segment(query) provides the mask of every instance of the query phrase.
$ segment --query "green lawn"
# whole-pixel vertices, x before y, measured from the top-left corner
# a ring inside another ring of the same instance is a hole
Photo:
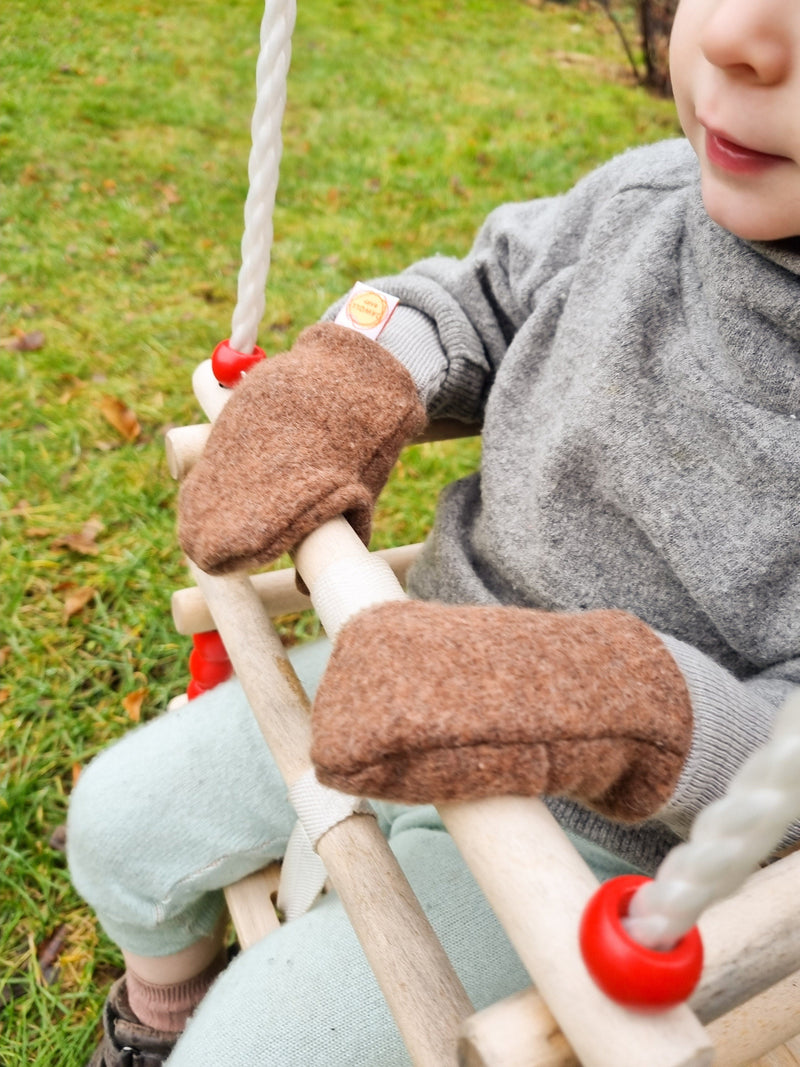
[[[191,371],[229,331],[236,286],[261,8],[241,0],[36,0],[4,0],[0,21],[0,566],[3,594],[0,627],[0,742],[2,749],[0,896],[0,1065],[82,1065],[96,1039],[96,1015],[119,958],[71,887],[54,833],[63,822],[73,778],[99,748],[131,727],[139,692],[142,718],[152,717],[187,684],[187,639],[175,635],[169,613],[170,593],[188,582],[174,534],[174,494],[162,448],[165,430],[200,418],[190,387]],[[430,252],[464,253],[486,212],[502,201],[556,193],[623,147],[676,133],[672,106],[634,85],[620,41],[600,5],[488,0],[397,0],[370,4],[335,0],[301,0],[294,45],[267,311],[260,343],[270,351],[282,349],[356,279],[393,271]],[[436,488],[478,462],[477,442],[418,447],[406,453],[378,507],[376,546],[420,539],[429,526]],[[281,623],[287,642],[314,629],[304,616]],[[630,10],[619,13],[633,39]]]

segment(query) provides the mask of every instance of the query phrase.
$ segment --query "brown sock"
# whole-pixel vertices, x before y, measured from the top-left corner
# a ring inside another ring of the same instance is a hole
[[[198,975],[181,982],[165,985],[145,981],[128,968],[126,975],[126,983],[129,1006],[136,1017],[142,1024],[163,1032],[178,1033],[184,1029],[187,1022],[217,976],[227,964],[227,950],[223,947],[213,961]]]
[[[357,795],[419,803],[513,794],[567,795],[613,818],[632,822],[650,816],[671,796],[692,740],[692,711],[686,684],[676,664],[657,634],[636,617],[616,609],[564,614],[505,607],[454,606],[410,601],[384,604],[359,612],[341,631],[312,708],[312,757],[321,783]]]

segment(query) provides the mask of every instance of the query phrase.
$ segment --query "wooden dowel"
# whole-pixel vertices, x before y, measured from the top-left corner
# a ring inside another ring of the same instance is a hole
[[[320,839],[317,850],[340,897],[406,1043],[413,1062],[421,1067],[444,1067],[455,1064],[456,1035],[461,1022],[472,1012],[470,1002],[373,817],[355,814],[329,829]],[[190,562],[190,570],[201,589],[247,695],[259,727],[289,787],[310,769],[309,754],[310,727],[307,700],[248,576],[210,577]]]
[[[498,1002],[469,1018],[462,1028],[458,1048],[459,1067],[581,1067],[580,1062],[544,1001],[532,988]],[[799,1063],[800,1041],[794,1037],[800,1030],[800,970],[708,1025],[706,1030],[714,1046],[714,1067],[795,1067]]]
[[[311,599],[297,589],[295,569],[287,567],[279,570],[263,572],[251,576],[250,581],[270,617],[275,618],[305,610],[311,607]],[[171,606],[174,626],[179,634],[187,635],[208,631],[214,628],[214,621],[199,587],[193,586],[175,592],[172,597]],[[407,573],[423,546],[419,543],[380,550],[376,554],[386,560],[402,586],[406,584]]]
[[[278,916],[273,905],[274,896],[277,892],[280,875],[280,864],[272,864],[226,887],[224,891],[227,905],[241,948],[246,949],[272,932],[280,925]]]
[[[211,422],[170,429],[165,436],[165,443],[168,468],[171,476],[179,481],[185,477],[199,458],[207,442],[211,429]],[[428,443],[472,436],[480,434],[480,427],[450,419],[432,421],[421,436],[408,443],[413,444]]]
[[[800,1030],[800,970],[782,980],[726,1014],[708,1024],[707,1030],[715,1046],[715,1067],[775,1067],[779,1064],[792,1067],[800,1062],[784,1042],[791,1041]]]

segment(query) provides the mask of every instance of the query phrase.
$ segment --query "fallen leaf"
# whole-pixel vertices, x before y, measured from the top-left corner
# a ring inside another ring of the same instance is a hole
[[[156,183],[154,188],[162,194],[164,201],[168,206],[180,203],[181,199],[180,195],[177,189],[173,184],[165,183]]]
[[[103,523],[97,518],[93,517],[86,522],[80,531],[57,538],[52,543],[52,547],[65,547],[80,554],[96,556],[100,551],[100,547],[96,542],[96,535],[104,529]]]
[[[96,590],[92,587],[77,587],[72,590],[66,595],[64,603],[64,620],[65,622],[78,613],[96,596]]]
[[[6,703],[10,697],[10,690],[5,688],[0,690],[0,705]]]
[[[143,688],[130,693],[123,698],[122,703],[123,707],[131,721],[136,722],[140,722],[142,704],[149,692],[147,688]]]
[[[129,442],[135,441],[140,434],[141,428],[136,415],[129,407],[116,397],[105,395],[99,403],[100,411],[113,428],[117,430],[124,439]]]
[[[45,943],[39,946],[37,952],[37,958],[43,982],[48,985],[54,981],[58,974],[58,967],[59,957],[65,946],[69,929],[66,924],[61,924]]]
[[[11,337],[0,339],[0,347],[18,351],[35,351],[41,349],[45,343],[45,336],[42,331],[37,330],[26,333],[22,332],[18,333]]]
[[[79,763],[74,763],[71,769],[72,781],[73,789],[77,784],[82,771],[82,765]]]
[[[65,824],[61,824],[56,826],[51,835],[49,841],[50,848],[62,853],[66,851],[67,833],[67,829]]]

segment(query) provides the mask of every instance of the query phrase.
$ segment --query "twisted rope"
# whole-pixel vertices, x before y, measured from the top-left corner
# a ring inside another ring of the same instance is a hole
[[[244,209],[244,229],[241,245],[242,261],[237,282],[237,302],[233,312],[230,343],[235,350],[249,355],[255,347],[259,326],[265,310],[265,289],[270,265],[273,236],[273,216],[283,144],[281,130],[286,100],[286,87],[291,55],[291,42],[296,16],[296,3],[291,0],[266,0],[260,31],[260,48],[256,71],[256,102],[251,123],[252,144],[248,164],[249,187]]]

